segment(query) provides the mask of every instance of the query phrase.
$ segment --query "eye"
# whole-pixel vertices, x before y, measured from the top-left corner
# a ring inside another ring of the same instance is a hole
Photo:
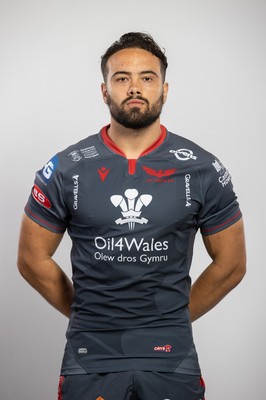
[[[144,82],[152,82],[153,81],[153,77],[149,76],[144,76],[143,79]]]
[[[122,77],[117,77],[116,80],[118,82],[124,82],[128,81],[128,78],[126,77],[120,76]]]

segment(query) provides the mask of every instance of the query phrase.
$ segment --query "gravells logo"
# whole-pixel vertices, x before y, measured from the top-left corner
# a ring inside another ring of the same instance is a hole
[[[148,194],[143,194],[139,196],[138,190],[134,189],[127,189],[124,194],[124,196],[120,195],[113,195],[110,199],[112,203],[115,207],[120,207],[122,216],[123,217],[118,219],[114,222],[118,225],[128,224],[129,229],[132,230],[134,229],[136,223],[141,224],[147,224],[148,220],[141,216],[143,206],[147,207],[152,201],[152,196]]]
[[[74,175],[72,176],[73,184],[73,209],[76,210],[78,209],[78,202],[79,186],[79,175]]]
[[[191,176],[190,174],[186,174],[185,177],[185,188],[186,202],[185,206],[188,207],[190,207],[192,203],[191,202],[191,195],[190,182]]]

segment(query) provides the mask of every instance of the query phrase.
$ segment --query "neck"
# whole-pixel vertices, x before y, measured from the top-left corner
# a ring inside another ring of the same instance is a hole
[[[124,153],[128,159],[136,159],[149,147],[158,139],[161,133],[160,120],[156,120],[153,124],[145,128],[139,129],[132,129],[126,128],[112,119],[111,120],[111,124],[108,131],[108,134],[110,138]]]

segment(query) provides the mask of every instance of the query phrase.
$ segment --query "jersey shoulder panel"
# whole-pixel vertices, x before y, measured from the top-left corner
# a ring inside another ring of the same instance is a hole
[[[113,155],[113,154],[104,144],[100,137],[100,133],[94,134],[87,137],[57,153],[55,157],[58,159],[58,167],[62,173],[66,173],[70,169],[75,168],[79,164],[85,162],[104,159],[109,157]]]
[[[188,164],[194,166],[199,166],[206,163],[208,164],[214,157],[214,155],[196,143],[184,137],[177,134],[171,133],[173,132],[168,132],[168,138],[165,143],[164,151],[167,150],[171,158],[180,164]]]
[[[70,146],[54,155],[49,161],[36,172],[34,184],[25,211],[30,217],[40,224],[56,232],[60,231],[64,231],[69,222],[69,211],[67,207],[66,195],[67,189],[71,183],[75,183],[81,171],[85,169],[88,171],[88,163],[98,161],[104,158],[112,157],[113,153],[108,150],[103,144],[98,134],[94,134]]]
[[[215,233],[226,228],[234,223],[242,216],[236,194],[235,194],[230,173],[220,160],[216,156],[190,140],[175,134],[169,132],[169,139],[167,145],[168,150],[178,164],[178,171],[185,171],[187,177],[191,178],[194,173],[197,177],[198,184],[197,189],[201,194],[201,209],[198,216],[198,226],[201,230],[202,234],[207,235]]]

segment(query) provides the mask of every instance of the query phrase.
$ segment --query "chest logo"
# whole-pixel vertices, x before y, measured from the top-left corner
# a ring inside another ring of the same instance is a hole
[[[197,158],[197,157],[193,155],[193,151],[188,149],[179,149],[177,150],[170,150],[170,153],[174,153],[174,154],[177,159],[182,161],[186,161],[190,159],[196,160]]]
[[[174,174],[175,174],[176,170],[177,170],[176,168],[164,170],[155,170],[151,168],[144,166],[143,165],[143,169],[148,175],[157,177],[158,178],[168,177]]]
[[[97,170],[102,181],[103,183],[109,173],[110,171],[111,170],[104,167],[101,168]]]
[[[152,201],[152,196],[148,194],[144,194],[140,195],[137,189],[128,189],[124,192],[124,196],[120,195],[114,195],[110,197],[111,202],[115,207],[119,206],[121,210],[122,218],[119,218],[114,222],[118,225],[128,224],[130,230],[134,229],[136,223],[141,224],[147,224],[148,220],[145,218],[141,217],[142,209],[143,206],[147,207]]]

